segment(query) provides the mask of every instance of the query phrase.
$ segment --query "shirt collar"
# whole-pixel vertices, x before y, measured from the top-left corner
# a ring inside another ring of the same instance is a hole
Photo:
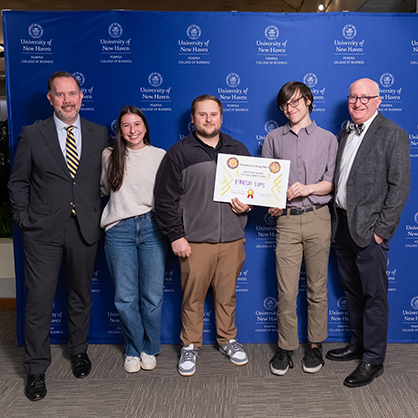
[[[69,125],[60,120],[55,114],[53,116],[55,124],[57,128],[57,130],[61,130],[66,128]],[[71,125],[74,126],[78,129],[80,129],[81,124],[80,123],[80,117],[78,114],[77,120]]]
[[[369,127],[378,114],[378,113],[377,109],[376,111],[370,119],[363,123],[364,127],[364,131],[366,131]]]
[[[366,121],[358,125],[363,125],[363,130],[359,134],[354,128],[354,130],[350,132],[349,136],[355,137],[352,135],[358,134],[356,135],[362,139],[365,135],[371,124],[374,120],[378,114],[378,111],[376,110],[372,117],[371,117]]]
[[[312,122],[307,126],[301,129],[299,132],[303,130],[309,135],[317,128],[316,122],[313,119]],[[285,135],[289,133],[290,131],[294,132],[291,129],[289,122],[283,127],[283,135]]]
[[[216,150],[220,148],[223,144],[223,139],[221,134],[220,132],[219,139],[219,140],[215,148],[212,147],[204,142],[197,136],[196,131],[193,131],[193,135],[198,142],[205,147],[214,149]]]

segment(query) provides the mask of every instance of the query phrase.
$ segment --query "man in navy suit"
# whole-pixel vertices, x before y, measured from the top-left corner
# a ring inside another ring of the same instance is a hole
[[[351,85],[348,98],[348,109],[352,120],[339,135],[339,147],[334,178],[336,217],[334,223],[335,250],[341,283],[345,293],[349,315],[349,322],[352,333],[351,342],[345,347],[328,351],[327,359],[338,361],[348,361],[354,359],[361,359],[359,366],[345,379],[344,384],[349,387],[357,387],[366,385],[382,374],[387,344],[388,314],[388,302],[387,298],[388,282],[386,271],[388,257],[389,241],[397,229],[402,211],[408,198],[410,183],[410,162],[409,139],[407,133],[396,124],[382,116],[378,111],[381,101],[378,84],[369,79],[359,79]]]
[[[78,378],[87,376],[91,369],[91,363],[87,354],[89,324],[92,301],[90,287],[98,241],[101,235],[99,225],[101,210],[101,203],[99,186],[101,154],[108,141],[107,128],[78,117],[83,96],[78,80],[68,73],[63,71],[52,74],[48,82],[48,98],[54,109],[54,115],[48,119],[23,128],[20,135],[9,185],[9,193],[15,220],[23,232],[24,251],[26,260],[25,271],[25,285],[28,295],[25,314],[25,339],[24,366],[28,376],[25,392],[27,398],[33,401],[41,399],[46,395],[45,372],[51,361],[49,338],[52,311],[60,267],[64,260],[68,279],[69,305],[69,348],[74,376]],[[67,165],[69,152],[66,147],[67,139],[67,130],[70,125],[75,140],[76,166],[72,173]]]

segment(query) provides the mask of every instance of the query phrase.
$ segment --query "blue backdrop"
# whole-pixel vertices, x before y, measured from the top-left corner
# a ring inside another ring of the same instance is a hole
[[[416,104],[418,93],[418,16],[407,14],[370,14],[348,13],[297,14],[107,11],[81,12],[25,12],[3,11],[3,22],[6,57],[7,89],[11,155],[14,155],[20,128],[53,114],[46,97],[46,81],[56,70],[68,70],[80,80],[84,95],[81,113],[83,117],[107,126],[112,135],[119,109],[126,104],[138,105],[144,111],[150,124],[151,140],[154,145],[166,149],[191,131],[189,108],[195,96],[206,93],[216,95],[224,104],[223,131],[246,144],[253,156],[259,156],[266,133],[285,122],[275,106],[275,99],[280,86],[291,80],[304,81],[312,90],[315,98],[312,117],[320,126],[337,134],[348,115],[346,101],[349,85],[358,78],[369,77],[379,82],[383,99],[380,111],[408,131],[411,143],[412,177],[411,193],[398,230],[391,242],[388,267],[390,312],[389,342],[418,342],[418,282],[416,278],[418,234],[418,204],[415,189],[418,173],[418,115]],[[250,215],[246,233],[247,258],[237,284],[237,313],[238,339],[244,343],[277,342],[277,292],[274,261],[275,234],[274,221],[264,208],[256,208]],[[121,329],[118,315],[113,304],[113,291],[101,242],[92,284],[94,302],[89,340],[94,343],[121,342]],[[168,259],[165,278],[162,335],[163,343],[179,343],[181,294],[177,259],[171,254]],[[346,305],[339,283],[334,257],[331,251],[329,269],[329,341],[343,341],[349,338]],[[24,343],[23,318],[25,301],[24,278],[24,260],[21,234],[16,230],[14,239],[16,265],[19,345]],[[67,335],[66,288],[64,276],[55,301],[51,332],[52,342],[65,342]],[[301,340],[306,340],[306,280],[302,269],[298,307],[300,315],[299,332]],[[209,294],[205,307],[204,343],[215,342],[213,304]]]

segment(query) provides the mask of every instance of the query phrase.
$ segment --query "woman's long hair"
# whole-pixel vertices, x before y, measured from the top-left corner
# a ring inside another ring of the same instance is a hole
[[[127,151],[126,140],[122,137],[121,125],[122,117],[127,114],[136,114],[141,118],[146,128],[146,132],[143,139],[144,145],[150,145],[149,125],[146,118],[140,109],[135,106],[127,105],[120,110],[117,120],[115,142],[109,158],[107,174],[107,179],[110,189],[114,192],[120,189],[122,185],[125,171],[125,166]]]

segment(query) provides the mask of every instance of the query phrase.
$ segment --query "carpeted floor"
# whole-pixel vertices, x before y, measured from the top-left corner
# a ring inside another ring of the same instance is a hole
[[[231,418],[270,417],[317,417],[325,418],[372,417],[409,418],[418,417],[418,346],[414,344],[390,344],[384,374],[367,387],[350,389],[343,386],[343,380],[357,366],[357,361],[342,363],[327,361],[321,371],[312,375],[304,374],[301,367],[304,347],[300,347],[294,356],[295,367],[284,376],[274,376],[269,372],[268,363],[275,351],[275,346],[267,344],[245,344],[250,361],[248,365],[240,367],[233,366],[214,346],[204,346],[199,355],[196,375],[186,378],[179,375],[176,368],[179,346],[163,345],[156,370],[129,374],[124,372],[122,347],[113,345],[91,345],[88,352],[94,366],[91,373],[86,379],[77,379],[73,377],[65,346],[52,346],[53,361],[46,375],[48,393],[45,399],[37,402],[29,402],[24,395],[25,375],[22,365],[22,348],[17,347],[15,333],[15,312],[0,312],[0,417],[14,418],[31,417],[72,418],[123,417],[159,418],[220,417]],[[336,348],[344,344],[326,343],[325,350]]]

